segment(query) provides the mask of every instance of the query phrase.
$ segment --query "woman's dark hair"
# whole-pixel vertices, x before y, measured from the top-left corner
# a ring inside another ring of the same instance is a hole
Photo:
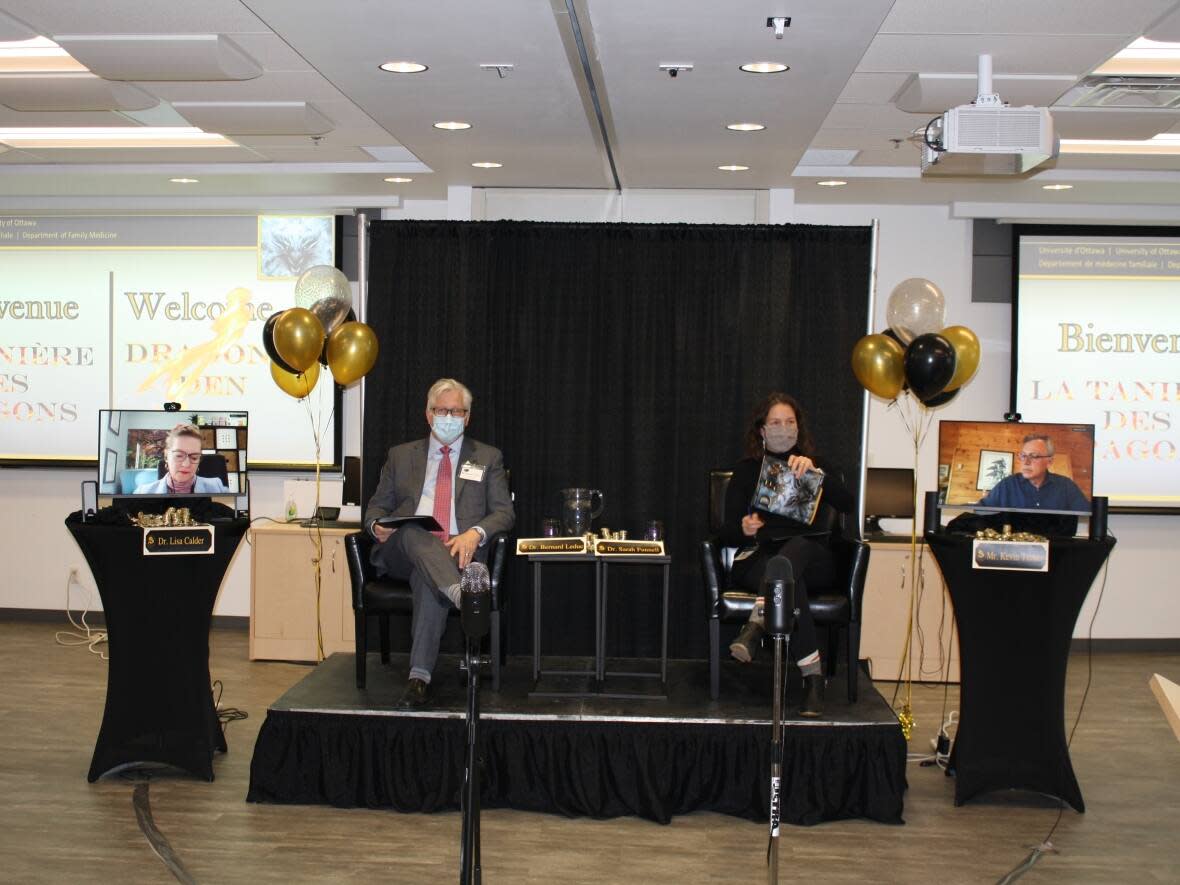
[[[745,448],[747,457],[761,457],[764,452],[763,440],[760,432],[766,421],[770,411],[775,405],[784,404],[790,407],[795,413],[798,430],[798,439],[794,450],[809,457],[814,457],[813,444],[803,409],[795,398],[787,394],[775,391],[771,393],[762,400],[753,411],[745,437]]]

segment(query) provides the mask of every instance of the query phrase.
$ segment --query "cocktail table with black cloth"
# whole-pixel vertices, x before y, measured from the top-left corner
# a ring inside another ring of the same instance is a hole
[[[1065,680],[1074,625],[1091,585],[1116,542],[1111,536],[1098,542],[1077,538],[1051,540],[1048,573],[972,569],[972,536],[929,531],[925,538],[941,569],[952,600],[961,650],[961,717],[947,772],[956,776],[955,805],[959,805],[982,793],[1004,789],[1021,789],[1058,797],[1083,813],[1084,803],[1070,760],[1065,731]]]
[[[213,701],[210,683],[208,637],[214,604],[225,572],[248,526],[248,520],[237,519],[214,523],[214,552],[210,554],[148,556],[143,554],[143,528],[125,524],[82,523],[74,513],[65,523],[90,565],[104,609],[109,648],[108,681],[104,714],[88,776],[91,783],[118,766],[139,762],[166,763],[213,781],[213,752],[228,750]]]

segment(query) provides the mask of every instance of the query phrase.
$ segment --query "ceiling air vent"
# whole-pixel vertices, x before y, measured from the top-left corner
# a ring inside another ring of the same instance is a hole
[[[1085,78],[1067,92],[1055,103],[1055,107],[1124,108],[1143,109],[1180,109],[1180,77],[1123,76],[1092,76]]]

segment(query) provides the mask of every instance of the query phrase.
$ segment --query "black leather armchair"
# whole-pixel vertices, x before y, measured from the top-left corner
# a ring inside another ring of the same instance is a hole
[[[828,676],[835,673],[840,633],[846,633],[848,701],[853,702],[858,698],[857,685],[862,603],[870,551],[869,545],[860,540],[844,538],[835,530],[832,542],[836,581],[829,587],[810,587],[809,605],[816,625],[827,628],[828,642],[824,657]],[[722,547],[717,536],[723,522],[725,495],[733,471],[711,470],[709,476],[709,526],[712,537],[701,544],[701,558],[709,626],[710,650],[710,689],[712,699],[718,698],[721,650],[720,623],[743,623],[750,617],[757,594],[730,585],[730,575],[735,549]],[[832,508],[822,505],[816,521],[824,520],[834,529],[838,528],[838,515]]]
[[[368,533],[362,531],[345,536],[345,542],[351,585],[355,618],[356,682],[358,688],[364,688],[366,683],[367,637],[367,618],[379,617],[380,654],[382,663],[388,663],[390,654],[390,629],[389,616],[394,613],[411,614],[413,608],[410,582],[379,576],[369,557],[374,541]],[[488,540],[489,553],[488,564],[491,581],[490,644],[493,690],[498,692],[504,645],[503,641],[501,613],[504,608],[501,579],[506,555],[507,537],[497,533]],[[458,610],[452,609],[452,615],[458,616]]]

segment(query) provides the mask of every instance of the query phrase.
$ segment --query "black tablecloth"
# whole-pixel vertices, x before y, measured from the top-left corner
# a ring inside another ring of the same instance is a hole
[[[206,555],[143,555],[143,530],[134,526],[79,522],[74,515],[65,522],[91,568],[104,609],[110,651],[106,705],[88,777],[91,782],[115,767],[134,762],[158,762],[170,764],[212,781],[212,753],[227,750],[212,698],[208,664],[208,635],[216,596],[229,563],[249,523],[244,519],[215,524],[214,553]]]
[[[927,532],[926,540],[941,569],[954,607],[961,654],[961,686],[960,721],[947,773],[956,776],[955,799],[956,806],[981,793],[1002,789],[1025,789],[1061,798],[1081,813],[1085,807],[1066,744],[1064,690],[1070,645],[1077,616],[1095,578],[1116,542],[1111,538],[1096,542],[1078,538],[1051,540],[1048,573],[972,569],[972,536]]]

